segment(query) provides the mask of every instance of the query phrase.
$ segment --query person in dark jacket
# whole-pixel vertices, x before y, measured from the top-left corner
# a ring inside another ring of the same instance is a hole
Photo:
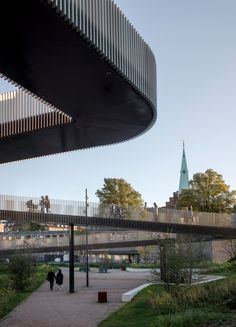
[[[58,290],[61,290],[61,286],[63,283],[63,277],[64,277],[60,269],[59,269],[57,274],[56,277],[56,283],[58,286]]]
[[[48,282],[49,280],[50,286],[50,290],[53,290],[54,282],[54,281],[56,277],[55,278],[55,274],[52,270],[48,272],[47,277]]]
[[[46,208],[46,213],[49,213],[50,211],[50,201],[48,195],[46,195],[44,200],[45,210]]]

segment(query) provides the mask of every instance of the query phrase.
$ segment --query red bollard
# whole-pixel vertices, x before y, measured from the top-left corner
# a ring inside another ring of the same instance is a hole
[[[98,292],[98,303],[106,303],[107,301],[107,292]]]

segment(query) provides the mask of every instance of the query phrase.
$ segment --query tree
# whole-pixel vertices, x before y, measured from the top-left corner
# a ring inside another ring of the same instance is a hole
[[[27,221],[25,222],[16,222],[14,226],[14,230],[21,231],[42,231],[46,230],[46,229],[45,225],[35,222],[31,221]]]
[[[230,186],[226,185],[222,175],[221,175],[212,169],[208,169],[203,173],[198,173],[194,174],[193,178],[190,182],[190,188],[187,190],[182,190],[180,196],[178,203],[178,208],[180,209],[192,206],[194,211],[214,212],[221,213],[226,212],[231,213],[236,203],[236,191],[230,191]]]
[[[119,205],[123,207],[126,207],[131,206],[137,208],[141,208],[143,205],[143,201],[141,197],[141,194],[133,189],[133,187],[122,178],[119,179],[115,178],[105,178],[104,180],[104,184],[101,190],[97,190],[96,194],[99,198],[99,202],[103,204],[112,204]]]
[[[137,248],[137,251],[142,261],[143,259],[144,263],[146,263],[151,260],[152,255],[152,251],[153,253],[155,249],[155,246],[142,246]]]
[[[152,272],[152,278],[154,282],[161,280],[165,282],[167,289],[169,290],[172,283],[178,284],[183,283],[190,284],[192,283],[193,269],[198,267],[203,258],[203,248],[204,248],[200,242],[195,242],[195,241],[192,235],[188,235],[178,234],[175,239],[164,238],[160,244],[160,271],[155,268]]]
[[[133,210],[141,209],[143,206],[143,201],[140,193],[134,190],[134,188],[122,178],[119,179],[115,178],[105,178],[103,186],[101,190],[97,190],[96,194],[99,199],[100,206],[104,206],[108,207],[112,209],[112,214],[110,210],[108,215],[112,215],[116,214],[118,216],[126,216],[126,215],[130,216],[129,207]]]
[[[12,257],[9,266],[9,270],[11,275],[12,285],[13,289],[19,290],[23,290],[27,288],[30,285],[32,277],[34,273],[33,261],[31,256],[21,255],[17,256]]]

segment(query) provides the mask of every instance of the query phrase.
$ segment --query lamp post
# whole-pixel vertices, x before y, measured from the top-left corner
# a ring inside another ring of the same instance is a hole
[[[89,273],[88,256],[88,226],[87,222],[88,212],[88,202],[87,189],[86,187],[85,194],[85,208],[86,224],[85,234],[86,238],[86,286],[89,287]]]
[[[161,281],[167,282],[166,281],[166,246],[165,242],[161,242],[163,243],[160,243],[160,275]]]
[[[69,285],[70,293],[74,293],[74,225],[72,222],[70,225],[69,243],[69,278]]]

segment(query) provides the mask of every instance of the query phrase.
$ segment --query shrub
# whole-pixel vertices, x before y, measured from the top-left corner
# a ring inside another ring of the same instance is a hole
[[[208,283],[203,285],[199,285],[188,287],[181,287],[177,290],[171,292],[172,296],[176,298],[177,303],[179,306],[188,307],[189,305],[194,306],[201,306],[206,303],[211,304],[219,304],[223,303],[227,299],[235,297],[236,291],[236,280],[224,280],[224,281]]]
[[[150,295],[149,302],[154,310],[156,310],[158,314],[167,314],[176,312],[178,308],[176,301],[173,298],[170,293],[164,291],[160,294],[157,294],[150,291],[149,293]]]
[[[225,280],[223,281],[210,283],[202,285],[190,286],[175,286],[170,288],[170,292],[164,291],[158,294],[153,292],[149,291],[150,296],[149,300],[148,300],[154,310],[155,310],[159,313],[173,313],[179,310],[187,309],[189,307],[202,307],[208,304],[213,305],[218,304],[222,304],[229,300],[232,302],[236,302],[236,280]]]
[[[9,266],[10,276],[12,283],[13,290],[14,289],[19,290],[23,290],[27,288],[30,284],[31,283],[34,270],[33,264],[31,256],[27,256],[19,255],[21,256],[16,256],[12,258],[10,263]]]

